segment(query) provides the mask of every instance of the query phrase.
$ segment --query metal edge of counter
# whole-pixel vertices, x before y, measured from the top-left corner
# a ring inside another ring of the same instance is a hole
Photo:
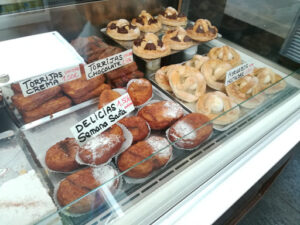
[[[241,132],[231,137],[222,145],[218,147],[213,151],[203,157],[196,163],[190,166],[188,170],[183,171],[167,183],[159,188],[141,201],[130,208],[126,212],[121,218],[116,218],[112,224],[148,224],[152,223],[156,220],[156,224],[173,224],[181,218],[185,218],[183,214],[179,213],[180,205],[188,204],[184,199],[192,201],[189,204],[193,204],[192,197],[197,191],[199,194],[199,200],[205,201],[211,193],[211,185],[215,184],[214,188],[218,187],[223,179],[221,175],[224,173],[236,163],[246,163],[237,159],[245,154],[250,154],[254,150],[258,151],[264,148],[254,145],[257,143],[276,128],[279,124],[293,114],[299,108],[300,94],[298,93],[281,105],[277,106],[273,111],[267,113]],[[231,200],[219,205],[220,201],[206,205],[202,205],[201,211],[196,211],[197,218],[201,216],[201,224],[210,224],[226,211],[230,206],[229,202],[234,203],[238,198],[227,193],[223,192],[223,195]],[[250,186],[239,186],[239,190],[238,194],[242,195]],[[278,159],[282,158],[289,150],[292,146],[288,150],[278,152]],[[168,220],[168,216],[173,214],[172,220]],[[213,209],[218,203],[219,210]],[[177,209],[176,217],[173,211]],[[195,210],[193,214],[189,213],[190,216],[195,215]],[[198,179],[195,179],[195,174],[197,174]],[[268,144],[262,140],[265,146]]]

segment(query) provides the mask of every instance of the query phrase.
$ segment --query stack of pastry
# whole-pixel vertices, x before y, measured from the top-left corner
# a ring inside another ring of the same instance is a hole
[[[72,102],[68,97],[63,95],[61,91],[61,87],[57,86],[52,88],[47,89],[41,92],[25,97],[23,95],[19,84],[12,84],[11,87],[15,94],[12,97],[12,101],[14,105],[18,110],[22,116],[25,123],[28,123],[44,117],[55,113],[62,110],[70,107]]]

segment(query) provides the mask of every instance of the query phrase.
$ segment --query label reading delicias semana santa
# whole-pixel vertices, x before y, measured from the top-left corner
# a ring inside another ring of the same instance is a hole
[[[81,144],[88,140],[88,139],[98,135],[106,130],[113,125],[118,121],[134,110],[134,106],[130,97],[128,93],[126,93],[94,113],[79,122],[70,128],[73,135],[77,140]]]
[[[133,62],[133,58],[132,51],[131,49],[120,53],[91,63],[84,66],[86,76],[88,80],[105,73],[116,69],[132,62]]]
[[[80,66],[75,66],[77,67],[72,67],[60,70],[58,70],[47,73],[34,77],[24,80],[20,81],[19,84],[21,88],[22,92],[25,97],[45,90],[52,87],[57,86],[63,83],[77,79],[81,77]]]
[[[254,68],[254,64],[253,63],[251,64],[245,63],[241,65],[230,70],[226,72],[226,75],[225,86],[227,86],[232,83],[241,78],[247,75],[248,74],[252,73]]]

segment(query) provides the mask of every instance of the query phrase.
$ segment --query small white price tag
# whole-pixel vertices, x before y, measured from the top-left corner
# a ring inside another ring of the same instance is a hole
[[[22,92],[25,97],[45,90],[55,86],[57,86],[63,83],[71,81],[77,79],[81,77],[80,66],[75,66],[77,67],[72,67],[60,70],[51,71],[51,72],[36,76],[19,82]]]
[[[252,73],[254,68],[254,64],[253,63],[251,64],[245,63],[241,65],[230,70],[226,72],[226,75],[225,86],[227,86],[232,83],[241,78],[247,75],[248,74]]]
[[[131,99],[128,93],[125,93],[117,99],[113,101],[99,110],[82,120],[70,128],[73,135],[81,145],[89,139],[98,135],[106,130],[117,122],[135,109]]]
[[[133,57],[132,50],[130,49],[128,50],[114,55],[91,63],[84,66],[86,76],[88,80],[103,74],[121,67],[132,62],[133,62]]]

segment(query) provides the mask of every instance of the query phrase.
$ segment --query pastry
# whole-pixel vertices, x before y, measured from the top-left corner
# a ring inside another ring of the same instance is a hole
[[[114,100],[120,97],[122,95],[117,92],[112,90],[104,90],[101,94],[99,98],[98,109],[100,109]]]
[[[137,178],[143,178],[149,176],[153,171],[158,169],[165,165],[168,162],[172,155],[172,147],[165,138],[157,136],[152,136],[145,141],[141,141],[133,145],[120,155],[118,158],[117,164],[120,171],[124,171],[131,168],[125,175],[130,177]],[[149,157],[147,160],[137,166],[136,164],[147,158],[148,156]],[[157,153],[150,157],[153,153]]]
[[[207,85],[213,89],[221,91],[225,91],[225,86],[226,72],[232,68],[231,64],[222,61],[218,59],[210,59],[204,63],[201,68],[201,73],[204,75]]]
[[[247,75],[243,77],[225,87],[225,89],[229,97],[230,97],[237,103],[246,108],[254,108],[261,104],[264,101],[265,97],[263,93],[258,94],[261,90],[258,84],[259,83],[258,78],[252,75]]]
[[[46,164],[49,169],[56,171],[65,172],[69,172],[79,168],[81,166],[76,162],[75,157],[80,147],[74,138],[67,138],[57,143],[48,149],[46,154],[45,161]]]
[[[187,28],[187,33],[193,40],[202,42],[206,42],[212,40],[216,38],[218,33],[218,29],[214,26],[212,26],[209,20],[203,19],[198,19],[192,27]]]
[[[50,88],[38,93],[25,97],[20,93],[13,96],[12,97],[12,101],[16,108],[21,111],[30,111],[36,108],[54,97],[60,93],[61,89],[59,86],[55,86],[55,87]]]
[[[259,81],[259,85],[262,90],[265,89],[265,93],[268,94],[273,94],[278,92],[282,90],[286,87],[286,83],[282,78],[281,76],[275,73],[269,68],[255,68],[253,72],[253,75],[257,77]]]
[[[108,80],[111,80],[119,78],[138,70],[137,64],[134,62],[131,63],[126,65],[125,65],[119,68],[112,71],[108,72],[105,74]]]
[[[136,26],[141,30],[139,31],[148,32],[154,33],[157,32],[161,29],[162,25],[160,21],[154,18],[149,13],[144,10],[142,10],[138,17],[133,19],[132,21],[132,25]]]
[[[120,20],[111,21],[107,26],[107,28],[106,33],[111,37],[114,39],[119,40],[133,40],[139,37],[140,35],[140,31],[138,27],[133,25],[128,21],[124,19],[118,19]]]
[[[136,70],[138,71],[135,71],[131,73],[125,75],[119,78],[114,79],[109,81],[111,83],[112,87],[117,88],[125,87],[127,84],[131,79],[142,78],[144,77],[144,73],[140,71]]]
[[[130,97],[134,105],[135,106],[139,106],[143,104],[149,100],[152,96],[152,84],[147,80],[143,78],[139,79],[135,79],[131,80],[128,86],[127,90]]]
[[[57,97],[53,98],[34,109],[30,111],[23,111],[21,112],[23,119],[25,123],[29,123],[36,120],[63,110],[68,108],[71,107],[72,103],[70,99],[68,97],[64,96],[62,97]]]
[[[209,58],[209,57],[196,54],[197,55],[194,55],[192,59],[186,62],[185,65],[196,68],[197,69],[200,71],[201,71],[201,68],[204,63],[205,62],[210,59]]]
[[[28,225],[37,224],[41,222],[46,217],[54,214],[58,210],[48,193],[48,190],[44,186],[44,185],[39,178],[40,173],[39,175],[33,170],[28,171],[26,174],[18,175],[14,170],[11,176],[7,182],[5,179],[1,179],[0,192],[0,221],[2,225]],[[61,224],[59,219],[54,224]]]
[[[131,133],[133,137],[133,141],[134,143],[140,141],[144,139],[149,135],[150,131],[151,131],[149,126],[146,121],[142,118],[137,116],[133,116],[129,117],[126,117],[119,121],[119,123],[123,124]]]
[[[77,98],[74,98],[72,99],[75,104],[78,104],[93,98],[98,97],[99,97],[101,93],[105,90],[109,90],[111,89],[110,85],[104,83],[102,84],[93,90],[89,92],[85,95],[81,97]]]
[[[192,67],[183,65],[178,65],[173,69],[168,71],[168,76],[170,87],[171,87],[174,94],[180,99],[186,102],[193,102],[197,101],[199,97],[205,93],[206,87],[206,83],[204,78],[202,74],[196,69]]]
[[[81,149],[79,149],[78,156],[82,162],[86,164],[97,165],[103,164],[107,162],[118,152],[122,145],[125,140],[122,128],[116,124],[112,126],[112,127],[93,138],[89,140],[83,145]]]
[[[176,50],[181,50],[186,49],[190,47],[194,44],[193,40],[188,36],[186,31],[185,29],[181,27],[178,27],[175,29],[167,31],[163,37],[162,36],[162,41],[168,45],[169,45],[171,49]]]
[[[89,211],[93,210],[100,206],[104,202],[105,197],[103,195],[105,192],[101,188],[96,191],[88,193],[101,185],[108,188],[108,189],[113,195],[120,184],[117,171],[108,165],[99,167],[93,168],[86,168],[79,171],[68,176],[60,182],[58,189],[56,194],[58,203],[63,207],[71,203],[84,195],[87,196],[68,207],[68,211],[72,213],[85,213]],[[117,177],[114,179],[112,178]]]
[[[210,50],[208,54],[208,57],[212,59],[218,59],[231,64],[233,68],[241,64],[241,59],[239,54],[232,48],[228,46],[223,46],[221,47],[215,47]]]
[[[151,128],[151,129],[156,130],[160,130],[165,129],[172,125],[172,124],[183,116],[183,108],[177,103],[170,101],[159,101],[161,102],[157,102],[149,104],[144,107],[140,110],[139,109],[138,115],[147,121]]]
[[[165,66],[159,69],[155,74],[155,79],[159,86],[165,90],[170,91],[172,91],[172,89],[169,83],[169,80],[167,75],[168,71],[173,69],[176,68],[176,65],[171,65],[169,66]]]
[[[209,137],[212,132],[212,124],[208,122],[211,120],[206,116],[202,114],[198,113],[192,113],[185,116],[179,120],[173,125],[170,128],[167,133],[168,139],[172,142],[174,142],[174,145],[180,147],[178,148],[191,149],[196,147]]]
[[[172,7],[167,7],[164,12],[158,15],[158,19],[162,22],[160,23],[170,26],[185,26],[187,23],[187,17],[182,14],[178,14],[177,10]]]
[[[134,39],[133,49],[133,53],[145,59],[153,59],[165,56],[169,54],[171,50],[170,51],[170,47],[161,41],[155,34],[151,33],[146,33],[146,34],[142,36],[135,40]]]
[[[221,92],[217,91],[213,92],[211,92],[207,93],[200,97],[196,105],[196,111],[205,115],[211,120],[213,124],[224,125],[231,123],[235,121],[239,118],[240,112],[239,108],[233,100],[225,94]]]

